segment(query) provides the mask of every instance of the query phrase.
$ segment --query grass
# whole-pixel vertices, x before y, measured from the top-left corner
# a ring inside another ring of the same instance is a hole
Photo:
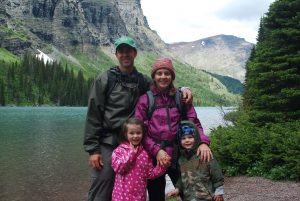
[[[24,32],[16,31],[5,26],[0,26],[1,32],[4,32],[5,34],[4,40],[5,39],[11,40],[14,39],[18,39],[23,41],[27,41],[27,34]]]
[[[20,60],[20,58],[10,52],[4,48],[0,48],[0,60],[2,60],[6,62],[15,62]]]

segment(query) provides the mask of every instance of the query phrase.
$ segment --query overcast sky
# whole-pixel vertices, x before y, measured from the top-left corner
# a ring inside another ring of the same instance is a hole
[[[243,38],[249,42],[256,43],[256,40],[260,18],[267,12],[269,7],[275,0],[141,0],[141,4],[144,14],[147,18],[148,23],[151,29],[156,31],[165,43],[182,42],[188,42],[198,40],[204,38],[221,34],[232,35]]]

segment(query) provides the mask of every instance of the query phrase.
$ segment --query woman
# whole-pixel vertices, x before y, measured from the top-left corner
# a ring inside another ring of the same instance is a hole
[[[172,61],[168,58],[160,58],[155,61],[152,67],[151,76],[153,80],[153,84],[150,89],[155,97],[155,109],[150,116],[148,115],[149,105],[149,99],[147,93],[140,97],[135,110],[135,117],[142,119],[147,127],[147,136],[144,143],[145,148],[153,158],[155,163],[163,166],[168,167],[167,173],[171,179],[174,185],[178,179],[179,175],[177,170],[171,167],[171,162],[177,159],[176,152],[173,147],[176,145],[176,136],[177,128],[182,118],[192,121],[196,125],[200,135],[201,143],[197,150],[197,154],[201,160],[208,161],[213,157],[208,146],[210,142],[208,138],[204,133],[200,122],[197,116],[197,114],[193,105],[185,105],[186,117],[182,117],[180,112],[176,106],[175,98],[177,89],[174,87],[173,82],[175,79],[175,73]],[[164,175],[154,180],[148,181],[148,185],[149,201],[165,201],[165,187],[166,183],[165,179],[165,175]]]

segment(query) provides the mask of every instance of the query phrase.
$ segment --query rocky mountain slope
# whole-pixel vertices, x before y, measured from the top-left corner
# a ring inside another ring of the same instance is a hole
[[[1,40],[0,46],[18,54],[29,48],[34,49],[47,49],[51,44],[64,53],[72,52],[78,50],[91,53],[96,48],[104,46],[111,46],[114,40],[122,35],[132,35],[136,40],[138,45],[141,49],[162,48],[165,44],[156,33],[149,28],[146,18],[143,16],[140,1],[126,0],[24,0],[20,1],[16,0],[2,0],[0,11],[0,24],[1,28],[0,35]]]
[[[219,35],[206,38],[191,42],[183,42],[171,44],[168,45],[168,49],[186,62],[196,67],[204,70],[210,72],[218,74],[235,78],[243,82],[245,74],[245,64],[247,60],[250,55],[253,44],[250,43],[241,38],[229,35]]]

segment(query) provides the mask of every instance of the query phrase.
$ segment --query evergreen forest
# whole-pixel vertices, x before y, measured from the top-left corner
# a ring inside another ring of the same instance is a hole
[[[243,105],[239,107],[238,111],[226,115],[227,120],[232,121],[233,125],[226,127],[220,127],[212,132],[211,138],[212,142],[211,146],[217,159],[220,161],[227,175],[236,175],[240,174],[254,176],[261,176],[272,179],[279,180],[283,179],[300,181],[300,123],[299,119],[300,111],[300,22],[300,0],[277,0],[270,7],[268,12],[261,20],[256,44],[246,65],[247,74],[246,72],[245,90],[243,97]]]
[[[25,54],[21,62],[14,62],[14,63],[2,61],[0,63],[3,72],[1,74],[5,76],[0,77],[0,105],[4,106],[9,105],[33,105],[38,106],[45,105],[68,106],[80,106],[87,105],[87,99],[93,79],[85,79],[81,70],[76,73],[74,73],[73,69],[69,69],[68,67],[56,62],[50,63],[46,63],[42,60],[40,60],[36,57],[29,54]]]

